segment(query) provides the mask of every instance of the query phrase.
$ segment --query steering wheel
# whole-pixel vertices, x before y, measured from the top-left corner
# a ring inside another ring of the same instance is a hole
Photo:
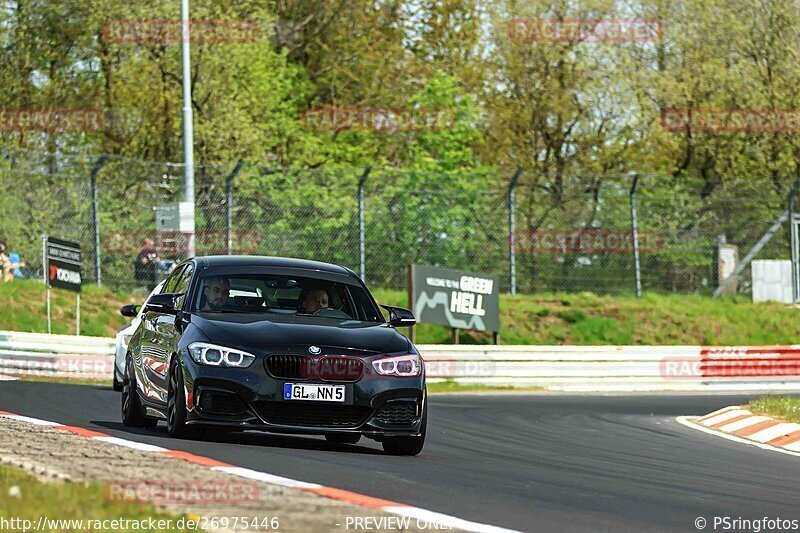
[[[338,309],[334,308],[326,307],[328,308],[321,308],[314,311],[310,316],[318,317],[335,318],[350,319],[351,317],[346,313]]]

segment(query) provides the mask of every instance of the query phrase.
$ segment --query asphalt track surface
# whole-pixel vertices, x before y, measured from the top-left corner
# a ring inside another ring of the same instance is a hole
[[[746,403],[752,397],[740,395],[431,395],[427,443],[420,457],[383,456],[378,443],[363,438],[359,444],[333,446],[316,437],[244,433],[213,442],[170,440],[162,422],[156,430],[130,430],[120,424],[120,395],[107,388],[32,382],[4,382],[0,384],[0,410],[93,429],[116,436],[206,456],[235,465],[408,504],[470,520],[525,531],[694,531],[697,516],[708,520],[707,531],[713,531],[713,517],[760,519],[764,517],[800,520],[800,457],[764,450],[693,430],[675,422],[676,415],[702,415],[727,405]]]

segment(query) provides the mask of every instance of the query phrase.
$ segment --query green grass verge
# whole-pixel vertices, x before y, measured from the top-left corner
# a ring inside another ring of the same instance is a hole
[[[47,332],[46,295],[44,284],[39,280],[31,279],[0,283],[0,301],[4,301],[3,311],[0,315],[0,330],[8,330],[30,332]],[[119,313],[119,307],[127,303],[140,303],[143,298],[114,293],[105,288],[94,285],[84,285],[81,294],[81,335],[112,337],[127,321]],[[51,289],[51,332],[58,334],[75,334],[76,298],[75,293],[59,289]]]
[[[58,377],[34,375],[19,376],[21,381],[53,383],[58,383],[73,384],[95,386],[103,386],[112,387],[113,383],[112,379],[72,378],[74,377]]]
[[[179,518],[163,513],[148,505],[133,503],[118,503],[106,500],[104,486],[97,484],[61,483],[43,483],[22,470],[5,465],[0,465],[0,516],[7,520],[13,519],[30,520],[33,524],[28,530],[32,532],[37,525],[40,516],[58,520],[109,520],[122,519],[142,521],[151,518],[155,520],[172,520],[172,528],[160,529],[149,528],[141,529],[134,527],[111,529],[91,529],[93,531],[163,531],[167,532],[190,531],[175,527]],[[61,528],[54,524],[38,531],[78,532],[90,530],[84,522],[84,528],[78,528],[74,523],[70,526],[63,524]],[[9,524],[10,531],[24,529]]]
[[[498,385],[468,384],[458,383],[452,380],[446,380],[441,382],[430,382],[426,384],[427,391],[433,394],[451,392],[469,392],[492,391],[517,391],[521,392],[530,391],[541,391],[546,389],[539,387],[518,387]]]
[[[784,396],[764,396],[748,404],[747,409],[756,414],[773,417],[788,422],[800,423],[800,397]]]
[[[715,299],[694,295],[668,295],[646,294],[641,300],[631,296],[603,296],[585,293],[544,293],[529,295],[501,295],[500,339],[502,344],[645,345],[756,345],[793,343],[800,335],[800,322],[797,309],[774,303],[753,303],[745,296]],[[0,301],[11,302],[0,315],[0,329],[41,332],[46,330],[45,299],[44,286],[37,280],[17,280],[10,283],[0,283]],[[128,303],[140,303],[145,295],[119,294],[88,284],[82,293],[81,334],[112,336],[127,320],[118,313],[119,306]],[[53,329],[54,333],[73,333],[75,325],[75,298],[73,293],[52,289]],[[428,324],[416,326],[417,342],[421,344],[450,343],[450,328]],[[373,292],[380,303],[407,306],[407,297],[404,291],[377,289]],[[490,344],[492,335],[475,332],[461,331],[459,341],[465,344]]]

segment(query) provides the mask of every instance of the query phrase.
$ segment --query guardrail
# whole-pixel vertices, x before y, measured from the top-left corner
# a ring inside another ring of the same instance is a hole
[[[800,345],[741,347],[669,346],[509,346],[477,345],[418,345],[425,360],[427,376],[430,382],[450,380],[466,384],[485,384],[570,391],[747,390],[763,389],[800,390]],[[0,331],[0,374],[9,375],[32,374],[97,378],[110,378],[113,370],[114,339]]]
[[[0,373],[6,377],[18,375],[40,375],[56,377],[111,378],[113,370],[114,338],[109,338],[0,331]]]
[[[800,390],[800,346],[720,347],[688,346],[521,346],[419,345],[418,349],[425,359],[427,375],[431,382],[449,380],[466,384],[488,384],[521,387],[541,387],[553,390],[576,391],[741,390]]]

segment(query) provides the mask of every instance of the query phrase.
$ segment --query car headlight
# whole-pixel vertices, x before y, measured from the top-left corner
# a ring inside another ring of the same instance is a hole
[[[414,377],[421,375],[422,369],[422,360],[420,356],[415,354],[406,355],[379,359],[372,362],[373,369],[378,374],[383,376]]]
[[[189,354],[196,363],[209,366],[244,368],[249,367],[255,359],[255,356],[244,351],[222,346],[201,342],[194,342],[188,346]]]

